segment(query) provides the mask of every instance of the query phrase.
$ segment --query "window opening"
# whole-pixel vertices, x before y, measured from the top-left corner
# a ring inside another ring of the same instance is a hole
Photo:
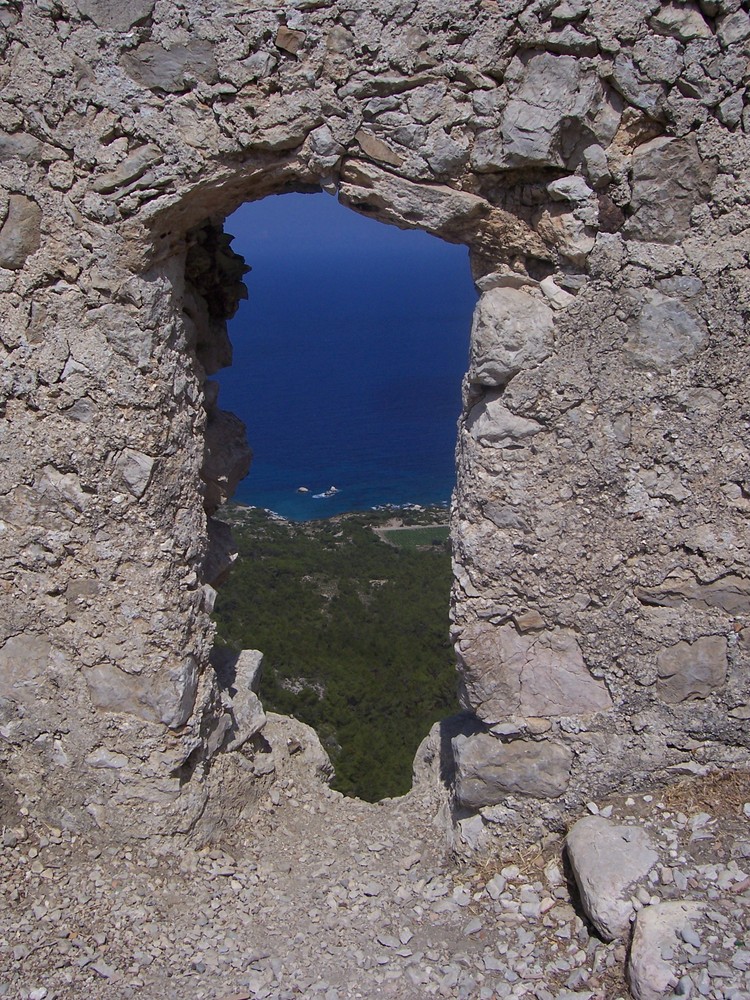
[[[220,405],[244,419],[255,461],[234,497],[237,504],[222,515],[232,521],[241,556],[217,600],[218,641],[237,648],[260,648],[267,659],[260,693],[266,709],[290,714],[315,727],[338,770],[334,788],[372,800],[408,791],[413,755],[432,722],[456,710],[454,658],[447,639],[450,562],[447,546],[447,506],[455,477],[454,446],[471,315],[476,298],[468,267],[468,251],[416,231],[404,232],[355,214],[326,195],[285,195],[243,205],[224,225],[253,271],[246,278],[250,296],[228,328],[234,347],[233,366],[220,374]]]

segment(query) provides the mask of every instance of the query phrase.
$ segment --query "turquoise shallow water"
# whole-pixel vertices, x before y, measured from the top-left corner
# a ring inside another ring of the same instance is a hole
[[[238,414],[246,422],[254,459],[249,476],[240,484],[234,500],[271,509],[291,519],[304,520],[386,504],[427,504],[448,502],[454,483],[454,451],[462,375],[466,368],[471,314],[476,297],[470,276],[467,251],[415,231],[403,232],[356,215],[325,195],[286,195],[247,205],[227,221],[226,230],[237,235],[233,245],[254,269],[246,278],[250,297],[229,325],[235,353],[233,367],[219,374],[221,406]],[[328,497],[315,497],[333,486],[338,492]]]

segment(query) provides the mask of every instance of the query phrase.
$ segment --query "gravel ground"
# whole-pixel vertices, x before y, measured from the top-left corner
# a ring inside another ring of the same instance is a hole
[[[625,978],[627,941],[602,942],[585,918],[559,840],[472,864],[452,860],[432,819],[435,804],[416,791],[401,799],[372,804],[345,798],[310,778],[303,748],[277,765],[277,777],[252,827],[235,831],[221,844],[160,854],[140,846],[100,846],[20,816],[5,826],[0,857],[0,996],[29,1000],[87,997],[207,1000],[265,998],[482,998],[528,997],[537,1000],[614,1000],[630,996]],[[632,888],[634,911],[668,900],[690,899],[704,903],[704,914],[665,956],[675,972],[666,996],[750,1000],[750,774],[689,779],[673,789],[588,806],[590,811],[646,830],[659,856],[644,885]]]

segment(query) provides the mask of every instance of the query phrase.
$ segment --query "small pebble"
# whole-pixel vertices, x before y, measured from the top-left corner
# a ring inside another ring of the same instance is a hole
[[[699,936],[691,926],[685,926],[678,931],[679,937],[686,943],[696,948],[701,948],[701,940]]]

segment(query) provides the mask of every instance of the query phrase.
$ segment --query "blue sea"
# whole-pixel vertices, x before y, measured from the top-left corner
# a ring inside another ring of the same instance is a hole
[[[218,374],[221,406],[244,419],[254,456],[250,472],[233,497],[243,504],[268,508],[292,520],[307,520],[384,505],[448,503],[454,483],[454,453],[462,376],[467,366],[469,328],[476,298],[466,248],[450,245],[419,231],[402,231],[358,215],[325,194],[288,194],[245,205],[226,221],[226,230],[236,236],[233,246],[253,269],[245,278],[250,295],[228,327],[235,352],[232,367]]]

